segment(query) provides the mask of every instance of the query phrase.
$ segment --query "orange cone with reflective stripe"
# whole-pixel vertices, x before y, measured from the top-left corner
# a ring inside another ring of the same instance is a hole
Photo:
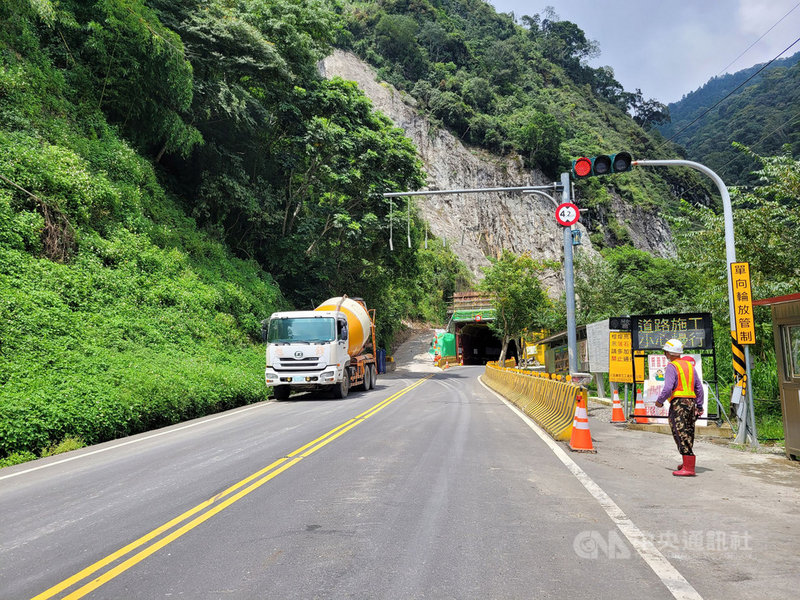
[[[646,415],[646,410],[644,406],[643,400],[640,389],[635,388],[636,399],[635,404],[634,415],[636,423],[649,423],[649,419]]]
[[[618,390],[614,388],[613,393],[613,399],[612,416],[611,423],[622,423],[626,422],[623,409],[620,400]]]
[[[570,449],[574,451],[585,452],[596,452],[593,446],[588,422],[587,403],[586,399],[587,393],[585,389],[578,391],[578,403],[576,406],[571,436],[569,444]]]

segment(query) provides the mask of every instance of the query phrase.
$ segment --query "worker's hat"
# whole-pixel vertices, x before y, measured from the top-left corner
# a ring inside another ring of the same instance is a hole
[[[664,344],[663,350],[670,353],[679,354],[683,352],[683,344],[680,340],[676,339],[670,339]]]

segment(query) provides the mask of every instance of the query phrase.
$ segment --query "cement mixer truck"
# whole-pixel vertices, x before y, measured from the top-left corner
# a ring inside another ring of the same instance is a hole
[[[377,377],[377,367],[374,352],[375,344],[374,311],[368,311],[363,299],[344,296],[328,299],[312,311],[274,312],[265,324],[267,341],[265,379],[267,385],[272,387],[276,400],[287,399],[292,391],[330,390],[336,398],[343,398],[356,386],[366,391],[374,387]],[[369,341],[373,352],[367,352]]]

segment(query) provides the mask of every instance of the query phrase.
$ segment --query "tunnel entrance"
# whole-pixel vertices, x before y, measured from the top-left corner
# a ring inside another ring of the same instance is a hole
[[[495,361],[499,359],[502,348],[502,341],[499,336],[492,331],[486,323],[466,323],[456,328],[457,347],[464,365],[483,365],[490,361]],[[517,358],[517,350],[515,342],[510,341],[506,359]]]
[[[494,321],[497,313],[493,307],[493,299],[481,291],[455,292],[450,310],[451,318],[447,330],[455,334],[457,359],[465,365],[483,365],[490,361],[498,361],[502,348],[502,339],[490,329],[489,323]],[[518,358],[517,344],[513,340],[508,347],[506,359]]]

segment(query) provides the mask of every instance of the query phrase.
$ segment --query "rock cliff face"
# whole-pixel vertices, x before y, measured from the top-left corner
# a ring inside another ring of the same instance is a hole
[[[537,195],[512,193],[477,193],[413,197],[432,234],[445,241],[478,278],[482,276],[481,267],[489,265],[488,257],[497,257],[505,248],[518,254],[529,252],[534,259],[563,261],[563,231],[555,219],[555,205],[548,199]],[[376,108],[389,117],[417,146],[428,177],[428,189],[462,189],[553,184],[541,172],[525,170],[521,159],[494,155],[479,149],[468,147],[446,130],[432,127],[427,118],[416,109],[414,100],[385,83],[378,82],[374,69],[350,53],[337,50],[320,64],[320,73],[329,78],[337,76],[357,83]],[[614,208],[620,221],[630,228],[631,238],[638,247],[660,254],[669,254],[673,250],[668,227],[658,217],[639,215],[620,200]],[[551,296],[556,297],[563,291],[563,273],[559,270],[545,273],[542,279]],[[595,253],[582,225],[577,224],[584,234],[579,252]],[[395,209],[405,211],[407,198],[396,199]],[[637,230],[636,223],[647,223],[647,227]],[[404,243],[404,236],[398,236],[394,243]],[[550,193],[557,201],[561,201],[557,194]]]

